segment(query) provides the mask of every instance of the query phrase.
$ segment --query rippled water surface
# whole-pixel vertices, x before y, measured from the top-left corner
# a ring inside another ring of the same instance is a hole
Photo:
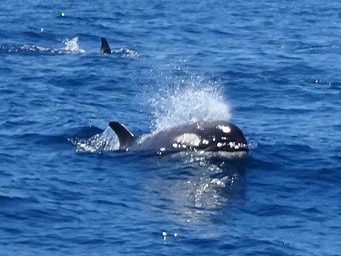
[[[337,1],[218,1],[68,1],[5,1],[0,2],[0,115],[0,254],[4,256],[63,255],[332,255],[340,255],[341,249],[341,153],[341,44],[341,3]],[[215,155],[189,153],[156,155],[116,151],[119,141],[107,125],[109,120],[116,120],[126,124],[138,136],[158,132],[183,124],[203,120],[228,120],[241,127],[252,150],[246,159],[230,159]],[[113,54],[100,54],[100,37],[108,38]]]

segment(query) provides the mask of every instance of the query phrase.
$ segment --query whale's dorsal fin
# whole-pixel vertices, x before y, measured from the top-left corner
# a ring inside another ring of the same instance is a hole
[[[111,54],[111,50],[109,45],[106,39],[102,37],[101,38],[101,44],[100,51],[105,54]]]
[[[111,121],[110,123],[109,121],[109,127],[115,132],[118,137],[120,145],[119,148],[121,150],[125,150],[135,142],[135,138],[133,134],[133,133],[130,132],[127,127],[120,123],[115,121]]]

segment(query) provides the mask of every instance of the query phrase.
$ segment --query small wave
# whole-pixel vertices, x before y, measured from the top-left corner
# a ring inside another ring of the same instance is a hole
[[[140,57],[139,53],[138,52],[131,49],[125,48],[120,48],[118,49],[113,49],[111,50],[112,54],[121,55],[119,56],[127,57],[136,58]]]
[[[28,45],[12,44],[4,44],[0,45],[0,52],[7,53],[17,53],[24,54],[35,53],[48,54],[52,54],[54,50],[53,49],[40,46],[33,45],[27,44]]]
[[[18,204],[31,203],[37,203],[38,201],[36,198],[32,197],[24,197],[9,195],[0,194],[0,206],[3,207],[9,207],[13,206],[14,207],[18,205]]]
[[[22,142],[23,143],[29,143],[39,145],[45,144],[52,146],[59,146],[63,147],[68,144],[67,143],[67,135],[63,134],[58,134],[49,135],[51,134],[31,133],[22,133],[24,134],[13,135],[12,137]]]
[[[112,130],[112,129],[108,127],[101,133],[96,134],[88,139],[70,138],[69,141],[76,146],[76,152],[88,152],[93,153],[105,151],[114,151],[119,149],[119,143],[118,139],[116,135]]]
[[[75,37],[70,39],[66,38],[63,42],[64,43],[64,47],[60,48],[51,48],[43,46],[34,45],[28,44],[4,44],[0,45],[0,52],[14,54],[12,53],[25,54],[43,54],[47,55],[62,54],[85,53],[85,50],[81,49],[79,45],[79,37]]]

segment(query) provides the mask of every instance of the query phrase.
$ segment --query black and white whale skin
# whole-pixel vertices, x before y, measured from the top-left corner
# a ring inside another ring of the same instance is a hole
[[[248,144],[241,130],[235,125],[229,122],[224,121],[200,122],[178,126],[172,128],[152,135],[145,135],[137,138],[129,131],[127,127],[120,123],[115,121],[109,122],[109,127],[117,134],[119,141],[119,150],[132,151],[139,150],[150,151],[154,151],[161,154],[165,152],[193,151],[206,152],[221,152],[246,154],[249,150]]]

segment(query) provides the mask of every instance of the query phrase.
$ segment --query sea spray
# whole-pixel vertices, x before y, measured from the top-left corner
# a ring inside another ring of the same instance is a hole
[[[153,117],[152,124],[152,129],[154,133],[180,125],[188,123],[193,123],[199,121],[205,121],[222,120],[229,121],[231,117],[230,108],[228,102],[224,99],[222,90],[217,83],[215,83],[204,81],[199,77],[192,77],[187,81],[182,79],[180,82],[167,86],[160,87],[159,91],[149,100],[152,108],[152,113]]]
[[[68,53],[83,53],[86,51],[82,49],[81,49],[79,45],[79,37],[77,36],[75,37],[70,39],[66,38],[63,40],[64,46],[65,47],[60,50],[67,52]]]
[[[113,151],[118,150],[119,146],[119,142],[117,137],[110,127],[107,127],[103,132],[95,135],[87,139],[69,139],[76,147],[76,151],[79,152],[90,152],[92,153],[106,151]]]

